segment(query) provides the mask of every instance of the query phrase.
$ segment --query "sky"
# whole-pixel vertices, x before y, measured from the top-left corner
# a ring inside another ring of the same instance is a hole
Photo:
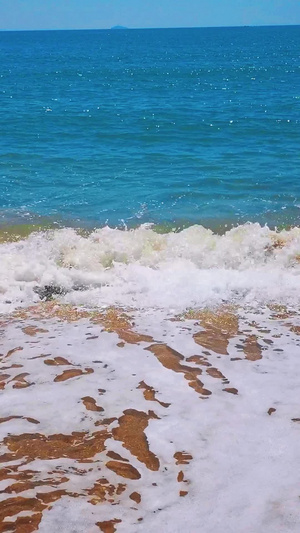
[[[295,24],[300,24],[300,0],[0,0],[0,30],[74,29],[106,29],[118,24],[132,28],[185,27],[226,26]]]

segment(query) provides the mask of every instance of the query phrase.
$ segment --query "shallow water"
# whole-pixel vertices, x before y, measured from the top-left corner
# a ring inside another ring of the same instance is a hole
[[[2,411],[0,421],[1,478],[0,521],[14,532],[23,524],[23,532],[38,531],[47,533],[60,527],[67,533],[98,532],[155,532],[162,529],[167,533],[194,532],[200,528],[206,533],[237,532],[263,531],[267,533],[298,532],[300,523],[298,462],[299,452],[299,311],[273,306],[255,311],[222,307],[214,311],[192,312],[178,316],[164,312],[150,311],[125,313],[115,308],[101,312],[76,311],[72,306],[44,303],[7,316],[2,321],[0,379]]]

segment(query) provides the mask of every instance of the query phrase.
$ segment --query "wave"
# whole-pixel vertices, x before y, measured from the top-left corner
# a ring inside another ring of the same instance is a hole
[[[257,223],[248,223],[232,229],[220,236],[198,224],[181,231],[160,234],[150,225],[145,224],[134,230],[123,230],[104,227],[85,235],[71,228],[36,232],[17,242],[7,242],[0,245],[1,262],[0,267],[0,311],[7,312],[19,306],[29,305],[54,293],[61,300],[79,305],[92,306],[118,305],[139,308],[153,307],[179,309],[235,301],[256,305],[272,301],[297,303],[299,299],[300,279],[300,227],[295,227],[289,230],[277,231],[261,226]]]

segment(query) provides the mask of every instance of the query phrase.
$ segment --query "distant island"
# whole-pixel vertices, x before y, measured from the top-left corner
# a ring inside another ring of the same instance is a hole
[[[124,30],[129,28],[123,26],[117,25],[118,26],[114,26],[110,29],[115,30]]]

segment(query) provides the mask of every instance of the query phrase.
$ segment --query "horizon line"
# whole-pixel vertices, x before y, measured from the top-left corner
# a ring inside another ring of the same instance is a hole
[[[252,24],[217,26],[180,26],[158,27],[122,27],[114,26],[107,28],[54,28],[18,29],[0,29],[0,32],[35,32],[42,31],[40,32],[63,31],[110,31],[112,30],[117,31],[121,31],[150,30],[161,30],[184,29],[210,29],[233,28],[248,28],[269,27],[273,27],[300,26],[300,22],[295,24],[290,23],[284,24]]]

